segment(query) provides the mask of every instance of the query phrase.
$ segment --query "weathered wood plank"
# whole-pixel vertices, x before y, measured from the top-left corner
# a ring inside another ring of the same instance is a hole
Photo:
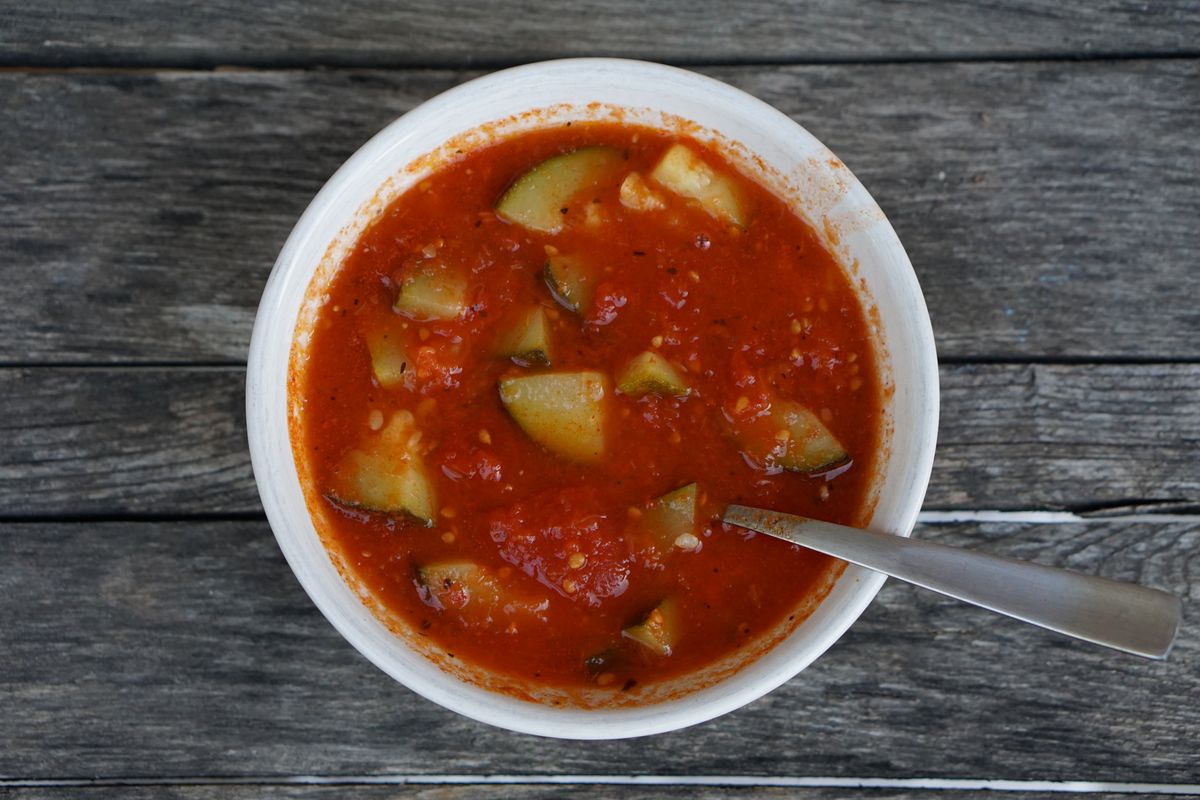
[[[651,787],[607,784],[499,784],[371,786],[355,784],[319,785],[255,785],[224,784],[189,786],[156,784],[152,787],[122,785],[117,787],[93,786],[0,788],[0,797],[16,800],[56,800],[60,798],[81,798],[95,800],[102,798],[188,800],[241,800],[246,797],[266,800],[301,800],[350,797],[358,800],[559,800],[564,797],[600,800],[619,798],[623,800],[819,800],[996,800],[997,792],[987,790],[973,791],[914,789],[753,787],[655,785]],[[1002,793],[1000,797],[1015,800],[1166,800],[1179,794],[1040,792]]]
[[[943,402],[937,455],[926,508],[1066,508],[1079,510],[1128,505],[1200,506],[1200,365],[1074,366],[1050,365],[961,365],[941,369]],[[260,510],[245,443],[242,370],[235,368],[44,368],[0,370],[0,509],[8,516],[255,513]]]
[[[928,507],[991,508],[1065,507],[1078,510],[1117,505],[1148,505],[1195,506],[1200,503],[1200,465],[1195,456],[1200,443],[1200,366],[977,366],[945,366],[941,373],[942,403],[937,454],[927,502]]]
[[[0,506],[7,515],[67,514],[76,515],[123,513],[197,514],[232,513],[260,510],[246,446],[243,369],[192,369],[0,370]]]
[[[892,581],[846,638],[801,676],[744,710],[693,729],[643,740],[591,744],[545,740],[532,740],[467,721],[410,694],[355,654],[319,616],[289,573],[264,522],[0,525],[0,619],[6,620],[0,658],[0,775],[7,779],[199,777],[317,775],[703,775],[979,778],[1200,783],[1194,745],[1200,730],[1200,628],[1188,623],[1168,662],[1147,662],[1071,641]],[[1200,599],[1200,525],[1146,521],[1034,526],[996,524],[921,527],[919,536],[1142,582],[1182,594],[1191,610]]]
[[[1200,17],[1194,5],[1180,0],[1137,6],[1113,1],[1063,4],[1039,0],[1011,0],[979,6],[945,3],[891,4],[877,0],[836,5],[758,0],[739,3],[735,14],[722,2],[656,3],[652,12],[632,0],[560,4],[524,2],[502,6],[478,0],[454,4],[453,12],[435,2],[392,4],[376,0],[355,5],[353,10],[300,0],[280,0],[267,4],[196,5],[184,8],[161,2],[74,2],[68,10],[7,0],[0,7],[7,28],[0,42],[0,57],[8,64],[107,65],[111,64],[212,66],[221,64],[460,65],[513,62],[598,53],[676,61],[806,60],[1112,53],[1157,53],[1193,50],[1200,32]]]
[[[876,195],[907,245],[925,289],[944,358],[1200,359],[1199,273],[1192,268],[1200,221],[1200,61],[1137,62],[938,64],[716,69],[712,73],[763,97],[804,123],[841,155]],[[0,267],[0,361],[13,363],[81,361],[242,361],[261,287],[289,228],[326,177],[368,136],[416,103],[468,77],[460,72],[343,72],[48,74],[0,73],[0,105],[8,113],[0,134],[0,174],[0,250],[9,255]]]

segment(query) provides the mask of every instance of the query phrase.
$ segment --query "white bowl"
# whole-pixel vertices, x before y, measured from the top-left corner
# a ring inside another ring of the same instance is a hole
[[[933,459],[938,413],[938,380],[933,335],[922,294],[901,242],[867,191],[828,149],[786,116],[748,94],[698,74],[651,63],[612,59],[573,59],[535,64],[495,73],[447,91],[396,120],[356,152],[323,187],[297,223],[280,254],[264,292],[251,341],[247,380],[247,421],[252,463],[265,511],[287,561],[318,608],[355,648],[392,677],[434,702],[472,718],[512,730],[561,738],[602,739],[647,735],[682,728],[739,708],[792,678],[832,645],[866,608],[884,581],[881,575],[850,565],[811,614],[772,649],[703,688],[646,705],[593,709],[526,701],[488,690],[440,668],[377,618],[342,576],[323,545],[307,509],[289,437],[288,408],[289,357],[295,340],[302,351],[321,290],[367,222],[395,197],[433,168],[450,139],[457,148],[494,134],[571,119],[604,119],[618,113],[632,122],[670,129],[687,119],[699,126],[688,132],[721,141],[736,163],[787,199],[811,224],[863,289],[859,296],[874,325],[883,384],[891,391],[875,485],[874,530],[909,536],[924,496]]]

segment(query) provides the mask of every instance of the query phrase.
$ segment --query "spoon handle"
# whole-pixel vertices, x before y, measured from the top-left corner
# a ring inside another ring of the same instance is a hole
[[[724,515],[725,522],[768,534],[991,610],[1057,632],[1136,655],[1158,659],[1166,658],[1178,631],[1182,605],[1179,597],[1154,589],[1027,562],[750,507],[730,505]]]

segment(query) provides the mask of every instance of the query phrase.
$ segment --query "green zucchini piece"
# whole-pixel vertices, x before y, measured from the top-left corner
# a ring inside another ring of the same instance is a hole
[[[551,366],[549,321],[543,307],[539,306],[521,317],[513,327],[500,335],[498,353],[502,357],[510,358],[522,366]]]
[[[811,410],[801,404],[793,402],[786,402],[773,406],[772,415],[781,428],[790,432],[785,450],[776,461],[786,470],[810,473],[822,471],[844,463],[848,458],[847,451],[832,433]]]
[[[667,150],[651,173],[651,178],[666,188],[683,197],[695,200],[712,216],[725,220],[744,229],[748,223],[747,203],[740,189],[733,179],[716,171],[704,161],[690,148],[682,144],[675,144]]]
[[[473,562],[465,561],[447,561],[422,566],[417,569],[417,579],[430,598],[443,608],[459,610],[470,607],[485,611],[496,608],[504,596],[498,579],[488,570]]]
[[[585,462],[597,460],[603,455],[605,444],[606,397],[610,392],[607,377],[602,373],[590,371],[522,375],[503,379],[499,383],[500,398],[507,411],[528,436],[551,451],[575,461]]]
[[[531,229],[552,234],[559,232],[563,226],[564,209],[576,194],[601,182],[617,170],[625,160],[619,150],[606,147],[586,147],[545,160],[522,175],[502,196],[496,206],[497,214],[507,220]]]
[[[398,312],[417,320],[452,320],[460,317],[466,308],[467,282],[463,275],[442,264],[430,263],[420,265],[402,280],[401,286],[393,307]]]
[[[557,255],[548,259],[543,270],[543,278],[555,300],[570,311],[581,314],[586,313],[591,305],[595,279],[594,269],[577,257]]]
[[[331,492],[335,500],[355,508],[387,514],[406,514],[427,525],[432,525],[436,512],[432,482],[421,464],[416,460],[402,461],[394,460],[383,454],[352,450],[343,458]]]
[[[646,510],[640,520],[642,527],[652,536],[658,549],[663,553],[668,552],[674,547],[691,550],[698,546],[699,542],[695,535],[696,527],[696,513],[698,488],[695,482],[657,498],[650,509]]]
[[[845,463],[850,459],[847,451],[834,435],[811,410],[797,402],[775,400],[768,415],[736,428],[737,437],[742,448],[753,460],[767,467],[812,474],[827,471]]]
[[[409,357],[398,332],[385,333],[374,330],[365,340],[370,354],[374,376],[381,386],[388,389],[400,386],[411,389],[414,381],[413,362]]]
[[[624,629],[622,635],[639,643],[658,655],[665,656],[671,655],[680,635],[680,619],[678,603],[674,598],[667,598],[652,610],[641,623]]]
[[[650,351],[644,351],[629,362],[617,379],[619,390],[624,394],[638,396],[653,393],[665,396],[687,396],[690,390],[682,374],[660,354]]]
[[[407,515],[429,527],[434,523],[438,510],[434,485],[416,449],[417,432],[410,413],[398,412],[384,429],[363,448],[351,450],[342,459],[332,479],[329,495],[335,502],[359,509],[393,515]]]

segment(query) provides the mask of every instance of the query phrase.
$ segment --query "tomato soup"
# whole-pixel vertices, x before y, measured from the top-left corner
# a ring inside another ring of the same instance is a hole
[[[300,373],[293,375],[294,446],[312,485],[323,540],[379,605],[450,657],[528,685],[630,692],[752,650],[770,630],[798,621],[836,573],[836,561],[719,521],[724,507],[736,502],[851,524],[865,522],[881,422],[879,378],[867,320],[848,278],[816,234],[776,196],[736,171],[716,147],[679,135],[614,123],[578,123],[513,135],[463,152],[395,200],[363,233],[329,284]]]

